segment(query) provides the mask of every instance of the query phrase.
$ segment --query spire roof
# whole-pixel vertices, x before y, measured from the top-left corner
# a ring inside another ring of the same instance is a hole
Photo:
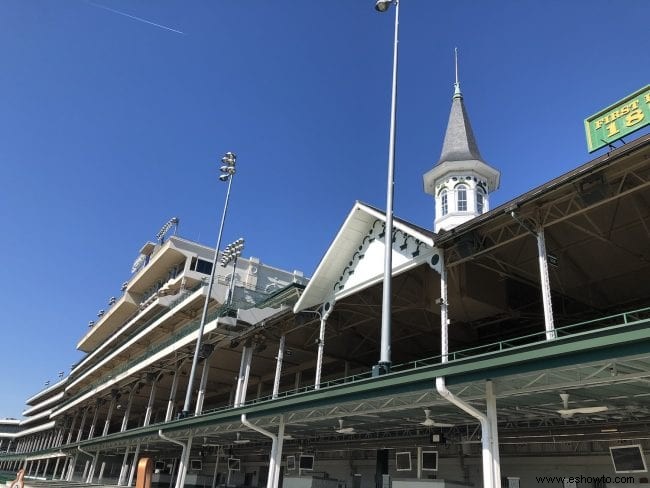
[[[480,154],[464,104],[458,76],[458,62],[457,49],[455,49],[455,75],[454,92],[451,109],[444,141],[440,159],[437,163],[456,161],[467,161],[476,160],[484,162]]]
[[[476,142],[460,89],[460,85],[456,83],[451,109],[446,131],[440,159],[437,164],[448,161],[467,161],[474,160],[483,161]]]

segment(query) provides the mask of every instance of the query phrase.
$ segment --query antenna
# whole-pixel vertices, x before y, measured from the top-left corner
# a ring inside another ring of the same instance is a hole
[[[462,94],[460,88],[459,78],[458,61],[458,49],[456,46],[454,49],[455,71],[454,98],[462,98]]]

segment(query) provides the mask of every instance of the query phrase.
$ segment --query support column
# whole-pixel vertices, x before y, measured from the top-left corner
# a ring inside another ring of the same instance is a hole
[[[124,432],[127,428],[134,394],[137,388],[137,385],[133,385],[129,394],[123,418],[121,427],[120,432]]]
[[[64,459],[63,465],[61,473],[59,480],[62,481],[64,480],[66,476],[67,470],[69,464],[70,458],[69,456],[66,456]]]
[[[76,467],[76,465],[78,458],[78,453],[76,453],[72,458],[69,466],[67,478],[67,481],[72,481]]]
[[[95,410],[89,431],[89,433],[87,439],[91,439],[93,438],[98,418],[99,411],[101,404],[101,400],[97,399],[96,406]]]
[[[548,340],[556,339],[556,334],[554,326],[554,322],[552,306],[551,291],[548,269],[547,254],[545,242],[544,229],[540,224],[536,233],[537,240],[540,275],[545,322],[546,338]]]
[[[43,477],[46,478],[47,478],[47,473],[49,465],[49,459],[50,458],[46,459],[45,466],[43,472]]]
[[[113,412],[120,393],[113,392],[111,396],[111,400],[108,408],[107,417],[105,421],[103,430],[102,431],[102,438],[109,434],[108,433],[110,428],[110,424]]]
[[[190,435],[188,438],[186,446],[182,453],[180,461],[178,467],[178,471],[175,488],[183,488],[185,484],[185,480],[190,456],[193,437]]]
[[[490,380],[486,380],[486,402],[488,423],[490,424],[491,445],[494,483],[494,487],[501,487],[500,457],[499,450],[498,425],[496,399],[493,382]]]
[[[85,408],[83,412],[79,430],[77,435],[76,442],[80,442],[83,434],[83,431],[87,417],[88,412],[88,408]],[[76,459],[76,455],[75,455],[75,461]]]
[[[209,364],[214,348],[208,353],[203,361],[203,365],[199,388],[199,390],[197,394],[195,410],[195,416],[201,414],[203,410],[203,406],[205,397],[207,383],[209,371]],[[206,343],[203,347],[209,346]]]
[[[104,462],[101,463],[100,470],[97,481],[99,483],[101,483],[103,479],[103,475],[105,470],[106,464],[105,460]]]
[[[297,371],[295,374],[295,378],[294,389],[297,390],[300,388],[301,379],[302,373],[301,371]]]
[[[234,407],[236,408],[242,405],[245,401],[246,393],[250,372],[250,364],[251,366],[253,348],[250,346],[243,346],[240,368],[237,384],[237,389],[235,394]]]
[[[174,404],[175,404],[180,374],[180,368],[181,362],[177,366],[172,383],[171,388],[170,395],[168,401],[167,409],[165,418],[165,422],[168,422],[172,420],[174,412]]]
[[[52,480],[56,479],[57,473],[61,458],[57,457],[52,475]]]
[[[72,420],[69,430],[66,442],[66,444],[70,444],[72,442],[72,438],[74,430],[76,426],[76,422],[79,414],[79,412],[76,412]]]
[[[275,463],[276,465],[273,482],[273,488],[279,488],[279,479],[282,463],[282,456],[284,436],[285,424],[285,419],[284,415],[280,415],[277,442]]]
[[[333,309],[332,302],[329,301],[323,304],[322,313],[320,314],[320,325],[318,343],[317,364],[316,362],[315,380],[314,389],[316,390],[320,389],[321,378],[323,358],[325,338],[325,329],[327,320]]]
[[[128,468],[128,464],[127,464],[130,447],[126,447],[120,472],[118,479],[118,486],[123,486],[125,481],[126,473]]]
[[[145,415],[143,426],[148,426],[150,423],[154,405],[156,393],[157,386],[157,382],[160,376],[159,373],[152,381],[150,393]]]
[[[130,468],[129,476],[127,484],[127,486],[132,486],[133,484],[134,479],[137,466],[140,448],[140,443],[138,442],[135,449],[133,457],[133,461]]]
[[[281,377],[282,367],[285,350],[286,336],[283,334],[280,339],[276,361],[276,367],[272,397],[274,399],[278,397]]]
[[[96,451],[94,455],[90,464],[86,481],[86,483],[90,484],[94,482],[93,481],[95,474],[97,463],[99,456],[99,451]]]

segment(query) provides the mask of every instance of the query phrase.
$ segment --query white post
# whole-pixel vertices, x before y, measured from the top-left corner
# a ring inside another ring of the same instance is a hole
[[[76,442],[80,442],[83,434],[83,431],[87,417],[88,412],[88,408],[86,408],[83,413],[82,415],[82,419],[80,425],[78,433],[76,440]]]
[[[138,442],[135,449],[133,457],[133,461],[131,465],[128,479],[127,486],[132,486],[135,475],[135,472],[137,467],[140,447],[140,443]]]
[[[159,374],[155,379],[152,380],[151,389],[147,406],[145,414],[145,418],[142,426],[148,426],[150,423],[153,410],[153,406],[155,401],[157,382],[159,378]]]
[[[94,435],[95,430],[99,412],[100,407],[100,403],[98,400],[97,402],[91,425],[87,439],[92,439]]]
[[[109,430],[110,426],[111,419],[115,405],[117,400],[116,396],[113,396],[109,405],[107,416],[102,433],[103,437],[107,435]]]
[[[493,382],[489,379],[486,383],[486,404],[488,421],[490,425],[491,443],[494,483],[494,488],[499,488],[501,485],[500,462],[498,431],[496,397]]]
[[[556,334],[554,326],[554,322],[552,306],[551,291],[548,269],[547,254],[543,227],[540,225],[537,230],[536,234],[537,238],[538,254],[543,304],[545,322],[546,338],[548,340],[556,339]]]
[[[118,479],[118,486],[122,486],[123,485],[125,481],[125,477],[127,469],[128,464],[127,464],[130,447],[127,447],[124,454],[123,461]]]
[[[237,388],[235,395],[234,406],[235,408],[240,406],[245,402],[246,394],[250,372],[250,367],[252,359],[253,348],[249,346],[245,346],[242,351],[242,355],[238,379]]]
[[[276,361],[276,367],[272,397],[274,399],[278,397],[281,377],[283,359],[285,350],[286,336],[283,334],[280,339]]]
[[[205,396],[208,377],[209,369],[209,364],[211,357],[210,353],[203,361],[203,367],[200,381],[199,390],[197,394],[195,411],[195,415],[199,415],[202,413]]]
[[[120,432],[124,432],[127,428],[134,394],[136,389],[136,385],[133,385],[129,394],[123,418],[121,427]],[[128,453],[128,448],[127,451]]]
[[[273,488],[279,488],[279,480],[282,462],[282,454],[284,437],[285,421],[284,415],[280,415],[279,425],[278,432],[277,440],[276,457],[276,464],[273,483]]]
[[[167,409],[165,418],[165,422],[169,422],[173,417],[174,409],[174,405],[176,397],[178,386],[180,374],[180,364],[174,374],[174,376],[171,387],[170,394],[168,401]]]

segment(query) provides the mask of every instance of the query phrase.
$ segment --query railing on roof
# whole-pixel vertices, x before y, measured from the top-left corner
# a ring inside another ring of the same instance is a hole
[[[555,329],[558,339],[587,335],[597,330],[621,327],[650,321],[650,307],[639,309],[564,326]],[[448,361],[452,362],[470,358],[475,358],[486,355],[505,351],[520,347],[546,343],[546,331],[522,336],[481,346],[474,347],[448,353]],[[393,365],[389,374],[414,371],[424,367],[442,364],[442,354],[404,363]],[[321,382],[320,389],[338,386],[344,384],[372,379],[372,371]],[[279,392],[277,398],[284,398],[311,391],[315,391],[314,384],[298,388]],[[268,395],[246,401],[244,405],[251,405],[272,400],[272,396]],[[204,411],[202,415],[232,409],[230,405]]]

